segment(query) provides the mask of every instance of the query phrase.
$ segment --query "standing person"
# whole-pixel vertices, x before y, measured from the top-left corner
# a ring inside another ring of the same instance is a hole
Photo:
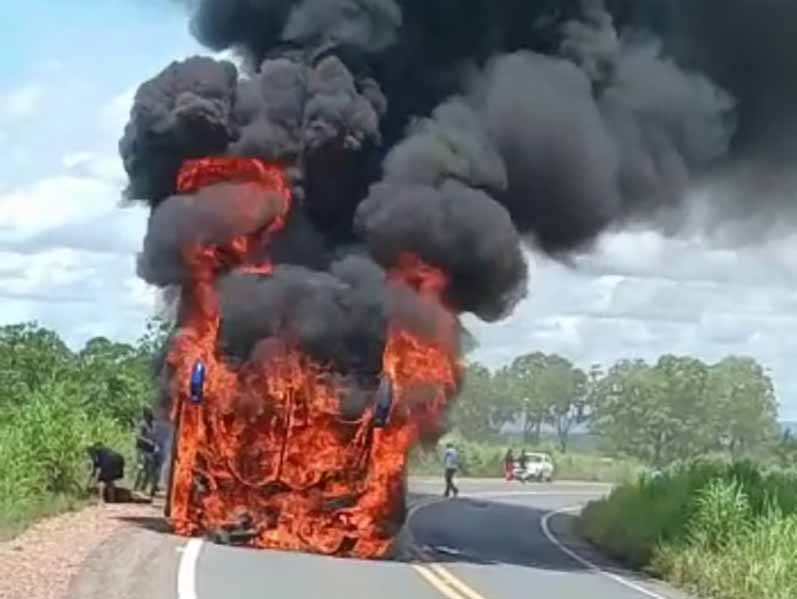
[[[528,463],[528,455],[525,449],[522,449],[518,459],[518,468],[520,472],[521,479],[522,483],[526,481],[526,470]]]
[[[155,419],[154,432],[154,438],[158,447],[157,461],[154,474],[154,478],[156,485],[156,491],[163,483],[165,486],[164,478],[168,476],[168,460],[171,454],[171,428],[169,422],[164,418],[160,417]]]
[[[148,408],[143,408],[142,417],[138,425],[136,435],[136,448],[138,456],[138,469],[134,486],[134,490],[143,492],[149,485],[151,490],[150,495],[154,496],[158,483],[157,478],[160,467],[160,449],[155,438],[154,421],[154,413]]]
[[[505,479],[508,481],[512,480],[513,476],[514,462],[514,455],[511,447],[507,452],[505,456],[504,463],[504,467]]]
[[[454,483],[454,477],[459,467],[459,454],[452,443],[448,443],[446,449],[444,456],[445,480],[446,485],[444,495],[444,497],[449,497],[452,492],[455,498],[458,496],[459,489]]]

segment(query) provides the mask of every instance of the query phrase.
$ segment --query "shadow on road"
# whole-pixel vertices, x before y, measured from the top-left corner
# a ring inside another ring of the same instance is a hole
[[[150,517],[146,516],[121,516],[116,519],[122,522],[144,529],[154,532],[165,534],[171,534],[171,530],[165,519],[166,518],[154,516]]]
[[[440,562],[460,562],[481,565],[505,564],[532,568],[572,572],[582,571],[587,568],[561,551],[546,538],[541,529],[541,521],[547,512],[536,508],[469,498],[461,498],[433,504],[418,510],[411,519],[410,526],[416,545],[431,548]]]

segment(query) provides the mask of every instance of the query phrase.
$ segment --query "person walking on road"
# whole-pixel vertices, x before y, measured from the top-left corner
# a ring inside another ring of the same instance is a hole
[[[444,456],[444,462],[445,488],[444,497],[448,497],[453,493],[454,498],[458,496],[459,490],[455,484],[454,479],[459,467],[459,455],[452,443],[448,443],[446,449]]]

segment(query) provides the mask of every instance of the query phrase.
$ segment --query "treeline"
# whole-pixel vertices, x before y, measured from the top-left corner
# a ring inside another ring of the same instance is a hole
[[[561,356],[532,353],[518,358],[510,365],[492,372],[478,362],[468,366],[462,395],[452,416],[454,426],[467,439],[493,442],[509,430],[521,430],[524,443],[538,443],[544,430],[553,431],[561,451],[566,451],[575,429],[588,431],[597,438],[603,450],[613,455],[631,457],[652,465],[661,466],[707,453],[723,453],[735,458],[766,453],[787,462],[797,456],[797,443],[788,436],[782,436],[777,418],[777,402],[772,381],[762,366],[752,358],[731,356],[711,365],[696,358],[664,355],[654,365],[641,360],[621,360],[606,370],[595,364],[585,372]]]
[[[72,351],[54,332],[33,324],[0,326],[0,536],[13,532],[32,518],[56,509],[65,498],[69,500],[80,497],[87,479],[85,448],[91,443],[102,442],[114,447],[131,457],[132,443],[131,430],[145,405],[151,405],[154,394],[152,370],[152,358],[164,338],[165,326],[153,320],[144,336],[135,344],[118,343],[104,338],[91,339],[80,351]]]

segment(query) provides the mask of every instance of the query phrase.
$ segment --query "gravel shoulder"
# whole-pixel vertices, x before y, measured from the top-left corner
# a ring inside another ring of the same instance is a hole
[[[140,524],[160,515],[158,508],[149,504],[118,504],[114,505],[93,505],[82,510],[65,514],[42,521],[12,540],[0,543],[0,599],[75,599],[70,590],[70,584],[87,562],[92,553],[107,540],[142,528]]]

